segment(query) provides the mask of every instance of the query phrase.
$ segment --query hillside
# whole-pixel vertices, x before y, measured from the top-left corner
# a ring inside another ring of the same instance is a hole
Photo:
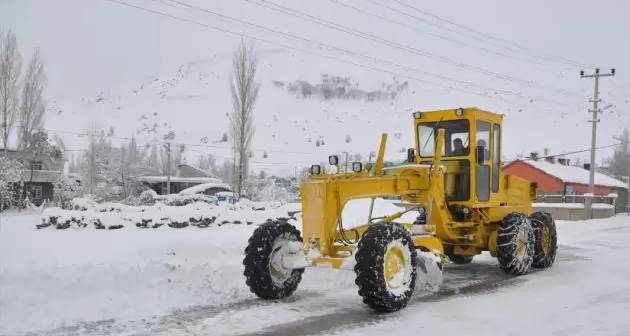
[[[328,154],[346,152],[359,153],[364,157],[376,150],[381,132],[389,133],[388,158],[399,159],[404,157],[403,149],[413,144],[411,112],[421,110],[474,105],[506,114],[503,159],[512,159],[515,155],[559,143],[553,151],[587,148],[584,133],[574,132],[563,134],[562,139],[550,141],[549,137],[561,127],[583,129],[586,125],[576,122],[573,126],[560,115],[552,114],[532,101],[526,108],[498,102],[493,99],[423,86],[410,81],[407,88],[386,99],[370,100],[366,96],[354,99],[338,98],[324,99],[318,95],[306,97],[277,83],[320,82],[323,75],[350,77],[363,92],[377,91],[394,82],[408,83],[403,79],[362,71],[343,69],[332,66],[321,67],[321,73],[315,69],[305,77],[295,78],[290,67],[275,66],[298,56],[277,50],[266,50],[261,53],[258,78],[262,85],[255,113],[254,170],[263,169],[274,173],[293,174],[295,167],[305,167],[311,163],[325,160]],[[92,95],[53,101],[47,115],[50,129],[68,131],[62,134],[70,148],[84,147],[86,138],[69,132],[84,133],[92,123],[112,136],[112,142],[124,142],[129,136],[135,136],[140,144],[163,138],[169,132],[174,132],[174,142],[187,144],[184,157],[192,163],[200,153],[210,153],[220,159],[230,156],[229,142],[223,142],[223,134],[228,132],[228,120],[226,113],[232,111],[228,85],[229,73],[229,56],[216,54],[208,58],[187,62],[163,75],[149,77],[138,83],[99,92]],[[297,62],[319,64],[303,54]]]

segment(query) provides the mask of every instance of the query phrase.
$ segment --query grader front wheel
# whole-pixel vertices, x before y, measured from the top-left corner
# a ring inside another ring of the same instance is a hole
[[[358,250],[355,256],[356,262],[355,269],[356,277],[355,281],[359,288],[359,295],[363,297],[363,302],[377,312],[391,312],[399,310],[405,307],[413,294],[417,273],[417,254],[409,233],[402,225],[394,223],[376,224],[369,227],[358,245]]]
[[[247,246],[245,250],[245,257],[243,263],[245,267],[244,274],[246,278],[246,283],[254,294],[263,299],[280,299],[291,295],[296,289],[301,280],[302,274],[305,268],[292,269],[286,268],[276,261],[276,254],[280,252],[288,243],[295,242],[302,242],[300,231],[290,224],[282,221],[268,222],[258,227],[250,238]]]
[[[511,213],[504,218],[499,227],[497,235],[497,258],[502,269],[507,273],[515,275],[521,275],[526,273],[530,270],[534,257],[534,231],[530,219],[522,213]]]

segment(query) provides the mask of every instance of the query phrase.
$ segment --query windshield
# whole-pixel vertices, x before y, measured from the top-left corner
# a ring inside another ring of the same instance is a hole
[[[437,130],[441,128],[445,129],[445,141],[444,146],[441,150],[443,156],[467,156],[469,152],[469,124],[467,120],[451,120],[444,121],[420,123],[418,127],[419,141],[419,150],[420,156],[427,157],[435,156],[435,143],[437,135]]]

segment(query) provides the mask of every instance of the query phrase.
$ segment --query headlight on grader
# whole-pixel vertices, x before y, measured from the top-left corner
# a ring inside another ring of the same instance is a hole
[[[360,173],[363,169],[362,163],[360,162],[353,162],[352,164],[352,168],[353,172],[358,173]]]
[[[313,175],[317,175],[321,174],[321,166],[319,165],[312,165],[310,169],[310,174]]]
[[[339,162],[338,156],[336,155],[330,155],[328,159],[329,160],[329,164],[336,167]]]

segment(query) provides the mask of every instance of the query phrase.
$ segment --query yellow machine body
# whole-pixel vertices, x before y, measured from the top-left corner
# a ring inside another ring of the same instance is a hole
[[[485,251],[496,252],[497,229],[502,219],[509,213],[518,212],[528,215],[532,213],[532,201],[536,191],[528,181],[501,172],[501,151],[502,115],[473,108],[461,108],[426,112],[414,112],[415,149],[409,152],[408,164],[383,169],[384,150],[388,135],[383,133],[374,169],[360,169],[356,172],[341,172],[337,165],[337,173],[329,174],[314,170],[307,181],[301,185],[304,251],[313,264],[339,268],[357,247],[347,242],[357,242],[369,225],[377,225],[393,221],[401,217],[404,211],[352,228],[343,228],[340,222],[344,207],[350,200],[397,196],[409,207],[417,209],[426,216],[422,225],[405,223],[417,248],[444,257],[446,249],[457,255],[472,256]]]

